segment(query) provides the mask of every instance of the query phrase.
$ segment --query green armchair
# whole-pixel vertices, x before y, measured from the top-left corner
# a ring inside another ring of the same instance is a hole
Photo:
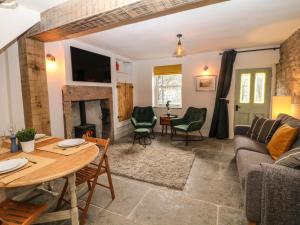
[[[131,121],[135,129],[140,128],[146,128],[150,129],[153,136],[154,138],[154,126],[155,126],[157,121],[157,117],[155,115],[152,107],[151,106],[143,107],[139,107],[135,106],[133,111]]]
[[[205,108],[199,108],[189,107],[186,112],[183,118],[175,118],[171,120],[171,128],[172,132],[171,133],[171,137],[173,141],[185,141],[187,146],[188,145],[189,139],[189,132],[199,131],[200,135],[200,139],[190,139],[190,141],[202,141],[203,137],[201,131],[200,131],[206,119],[207,109]],[[173,139],[174,133],[176,136],[176,131],[180,131],[185,133],[186,135],[185,139],[183,140],[175,140]]]

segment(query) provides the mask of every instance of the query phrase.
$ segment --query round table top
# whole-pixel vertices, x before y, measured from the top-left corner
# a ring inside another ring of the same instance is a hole
[[[98,147],[96,146],[89,147],[71,155],[65,156],[67,155],[58,154],[39,150],[35,150],[32,154],[43,157],[55,159],[56,161],[53,163],[44,167],[40,170],[38,172],[34,172],[24,176],[6,185],[0,183],[0,188],[7,188],[20,187],[38,184],[59,178],[64,177],[79,170],[95,160],[98,155],[99,151]],[[53,138],[39,143],[36,143],[36,147],[41,147],[53,143]],[[0,155],[0,160],[2,160],[12,156],[19,153],[5,153]]]

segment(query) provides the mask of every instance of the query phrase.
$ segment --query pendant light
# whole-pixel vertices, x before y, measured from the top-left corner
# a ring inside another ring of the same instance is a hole
[[[18,4],[16,1],[17,0],[0,0],[0,8],[13,9],[17,8]]]
[[[182,57],[186,55],[184,48],[182,46],[181,37],[182,39],[182,34],[177,34],[178,41],[176,49],[174,53],[174,57]]]

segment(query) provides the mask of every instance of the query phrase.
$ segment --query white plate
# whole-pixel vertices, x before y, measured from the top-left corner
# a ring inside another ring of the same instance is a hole
[[[16,158],[18,159],[14,159],[2,161],[0,163],[0,174],[10,172],[18,169],[22,167],[28,163],[28,160],[25,158]]]
[[[65,148],[77,146],[82,144],[86,141],[83,139],[67,139],[63,141],[62,141],[57,144],[60,147]]]
[[[42,138],[46,136],[46,134],[36,134],[35,136],[35,140],[41,139]]]

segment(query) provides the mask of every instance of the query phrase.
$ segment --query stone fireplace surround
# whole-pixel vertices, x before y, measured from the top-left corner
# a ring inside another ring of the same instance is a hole
[[[84,101],[95,100],[100,100],[101,108],[103,110],[109,111],[109,116],[107,120],[103,122],[102,135],[103,138],[109,138],[113,141],[114,137],[113,114],[113,103],[112,88],[110,87],[88,86],[84,86],[66,85],[62,87],[63,103],[64,125],[65,134],[65,138],[72,138],[72,133],[74,126],[73,122],[72,107],[72,102]]]

